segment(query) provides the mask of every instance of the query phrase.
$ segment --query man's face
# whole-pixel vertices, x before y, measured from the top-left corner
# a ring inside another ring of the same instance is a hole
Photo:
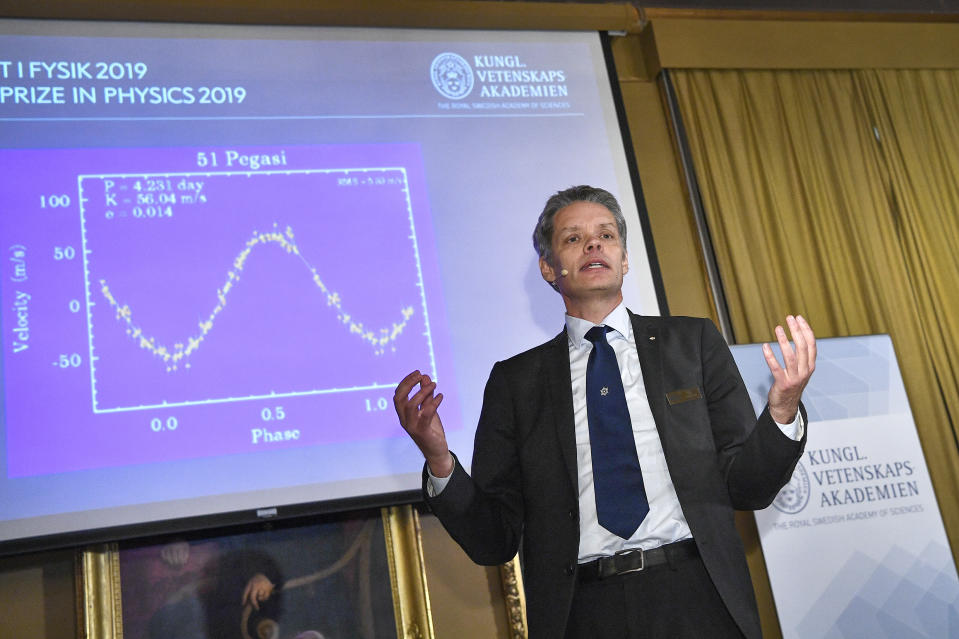
[[[554,230],[552,240],[552,264],[540,259],[541,272],[545,280],[556,284],[560,292],[567,301],[584,301],[590,298],[601,298],[620,295],[624,275],[628,270],[628,258],[622,247],[619,231],[612,213],[603,205],[587,202],[576,202],[558,211],[554,219]],[[566,275],[561,274],[565,268]]]

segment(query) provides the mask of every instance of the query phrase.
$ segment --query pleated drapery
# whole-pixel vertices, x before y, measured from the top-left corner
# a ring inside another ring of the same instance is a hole
[[[846,70],[808,71],[676,70],[670,71],[686,130],[737,343],[773,341],[772,328],[788,313],[803,313],[820,337],[888,333],[892,338],[930,473],[954,553],[959,549],[959,328],[959,70]]]

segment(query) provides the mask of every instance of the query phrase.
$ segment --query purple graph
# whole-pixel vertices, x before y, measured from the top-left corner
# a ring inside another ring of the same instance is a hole
[[[394,145],[382,147],[293,147],[289,149],[157,149],[18,152],[30,161],[46,161],[55,174],[69,175],[74,189],[58,196],[56,218],[64,222],[53,235],[27,213],[7,219],[8,229],[27,253],[53,257],[32,263],[29,282],[4,287],[5,306],[26,295],[61,298],[50,311],[34,313],[30,327],[34,334],[59,335],[57,349],[7,354],[5,368],[8,474],[12,476],[396,436],[400,434],[389,400],[397,380],[414,366],[438,375],[448,354],[432,237],[416,146]],[[61,401],[46,403],[37,387],[46,387]],[[29,182],[13,189],[44,192]]]
[[[386,382],[377,361],[402,349],[413,361],[431,361],[430,344],[424,328],[418,255],[404,169],[398,167],[246,173],[202,173],[81,177],[89,279],[95,388],[94,410],[300,393],[314,393]],[[131,367],[142,383],[130,386]]]

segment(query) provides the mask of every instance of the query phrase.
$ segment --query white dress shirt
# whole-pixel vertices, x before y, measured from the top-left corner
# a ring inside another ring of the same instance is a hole
[[[579,562],[584,562],[631,548],[652,548],[691,537],[689,528],[680,506],[667,466],[658,432],[646,395],[643,377],[629,316],[624,305],[620,305],[601,323],[613,329],[605,337],[615,352],[621,375],[650,511],[630,540],[625,540],[598,524],[593,484],[592,461],[586,399],[586,366],[593,346],[585,337],[585,333],[594,326],[592,322],[567,315],[566,321],[570,362],[578,471],[578,491],[580,526]]]

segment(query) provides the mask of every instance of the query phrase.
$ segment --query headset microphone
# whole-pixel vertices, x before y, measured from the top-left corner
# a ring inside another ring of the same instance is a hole
[[[567,269],[563,268],[560,273],[563,277],[567,276],[569,273],[569,271]]]

